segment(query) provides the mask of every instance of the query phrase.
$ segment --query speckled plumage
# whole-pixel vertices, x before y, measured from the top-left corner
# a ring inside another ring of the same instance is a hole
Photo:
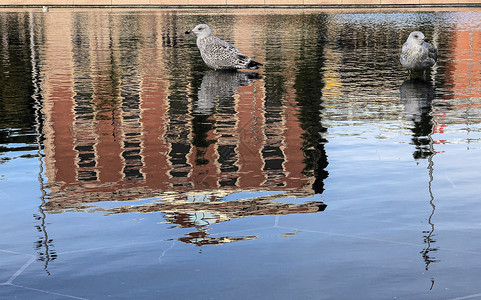
[[[197,38],[196,44],[200,51],[202,59],[209,67],[217,70],[238,69],[258,69],[258,65],[263,65],[243,54],[233,45],[217,37],[213,36],[209,26],[205,24],[199,24],[192,30],[185,33],[192,33],[196,34]]]
[[[437,60],[438,52],[436,47],[428,42],[423,33],[418,31],[413,31],[415,32],[411,32],[407,40],[403,45],[401,54],[400,59],[401,64],[411,72],[423,71],[434,66]]]

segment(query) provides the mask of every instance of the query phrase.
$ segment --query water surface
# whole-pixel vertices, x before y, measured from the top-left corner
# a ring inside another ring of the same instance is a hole
[[[479,231],[480,187],[481,16],[479,10],[408,12],[391,11],[237,10],[201,11],[179,10],[86,10],[52,9],[48,14],[37,11],[0,11],[0,189],[1,221],[0,258],[0,296],[5,298],[66,299],[142,298],[151,299],[360,299],[445,299],[481,295],[478,279],[481,274]],[[193,37],[183,33],[199,23],[208,23],[217,36],[234,43],[242,52],[265,64],[258,71],[222,72],[208,69],[202,62]],[[439,49],[439,63],[424,77],[411,79],[399,63],[399,50],[412,30],[421,30]]]

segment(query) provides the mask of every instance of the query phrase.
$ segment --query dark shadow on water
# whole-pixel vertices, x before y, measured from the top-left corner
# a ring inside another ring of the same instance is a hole
[[[37,151],[36,155],[39,163],[38,179],[40,192],[38,212],[33,215],[36,222],[35,228],[39,234],[38,239],[34,244],[38,255],[37,260],[44,263],[43,268],[47,275],[51,275],[48,269],[50,262],[57,259],[57,253],[54,247],[53,240],[49,235],[47,228],[47,213],[44,208],[47,202],[47,191],[45,187],[45,183],[44,176],[45,168],[43,148],[43,128],[45,121],[45,117],[42,111],[44,108],[44,96],[41,87],[44,82],[40,73],[39,60],[39,50],[38,41],[39,37],[35,33],[38,29],[32,18],[29,18],[28,26],[30,37],[29,43],[30,49],[31,76],[32,92],[31,99],[33,102],[33,111],[34,122],[32,127],[35,133],[35,143],[37,147]]]
[[[304,161],[305,167],[303,173],[308,176],[312,176],[316,179],[312,185],[313,192],[321,195],[324,191],[324,181],[329,175],[327,169],[328,163],[325,145],[328,141],[325,137],[328,129],[323,125],[322,114],[323,110],[322,91],[325,85],[324,78],[324,73],[318,71],[324,69],[325,63],[324,53],[327,42],[328,44],[326,24],[327,15],[320,14],[311,22],[317,25],[313,31],[305,32],[301,40],[300,55],[301,59],[297,60],[297,69],[294,87],[296,90],[296,101],[299,108],[298,118],[301,127],[304,131],[302,135],[303,141],[302,149],[305,157]]]

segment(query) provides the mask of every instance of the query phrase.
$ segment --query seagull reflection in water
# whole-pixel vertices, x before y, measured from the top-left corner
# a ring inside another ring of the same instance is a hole
[[[436,251],[440,248],[432,246],[436,242],[434,233],[435,227],[432,221],[436,208],[434,201],[434,194],[432,190],[432,183],[434,179],[434,165],[433,158],[436,153],[434,149],[434,143],[432,136],[434,129],[434,121],[431,113],[433,101],[435,98],[435,89],[431,83],[421,79],[411,79],[404,82],[400,88],[400,98],[401,102],[404,106],[406,118],[413,121],[414,125],[413,130],[413,136],[412,140],[417,150],[413,153],[414,159],[427,159],[429,163],[428,165],[429,175],[428,189],[430,198],[429,203],[431,207],[431,212],[428,218],[429,230],[423,231],[425,247],[421,252],[423,258],[425,262],[425,269],[428,270],[431,263],[439,261],[434,258],[431,253]],[[432,277],[430,290],[434,284],[434,280]]]
[[[404,107],[404,114],[406,118],[414,123],[412,130],[413,134],[412,143],[416,146],[416,150],[413,154],[415,159],[422,159],[430,157],[432,154],[431,146],[432,142],[430,136],[433,130],[433,118],[431,113],[432,107],[432,103],[435,97],[435,90],[431,83],[420,79],[410,79],[403,83],[400,88],[400,100]]]
[[[245,72],[214,70],[210,70],[205,73],[198,92],[198,99],[195,104],[194,110],[194,114],[201,115],[212,115],[217,102],[223,100],[232,99],[234,94],[239,87],[246,86],[250,84],[252,80],[260,78],[259,74],[250,72]]]
[[[400,88],[401,102],[404,105],[406,117],[411,118],[415,122],[421,122],[422,116],[430,112],[432,106],[432,102],[435,97],[435,92],[434,88],[430,82],[420,79],[409,79],[402,84]]]

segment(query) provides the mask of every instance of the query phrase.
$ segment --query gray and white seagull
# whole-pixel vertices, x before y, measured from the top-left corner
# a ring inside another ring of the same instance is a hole
[[[234,69],[258,69],[262,64],[253,60],[249,57],[243,54],[233,45],[215,36],[213,36],[211,30],[207,24],[199,24],[193,29],[184,33],[188,34],[193,33],[197,36],[196,44],[200,51],[203,61],[211,68],[218,70],[223,69],[223,70]]]
[[[425,37],[423,33],[419,31],[411,32],[407,40],[403,45],[400,57],[400,61],[403,67],[407,68],[411,76],[413,72],[418,72],[423,71],[424,73],[426,69],[430,68],[435,65],[438,56],[438,52],[437,48],[433,45],[429,43],[429,40]]]

